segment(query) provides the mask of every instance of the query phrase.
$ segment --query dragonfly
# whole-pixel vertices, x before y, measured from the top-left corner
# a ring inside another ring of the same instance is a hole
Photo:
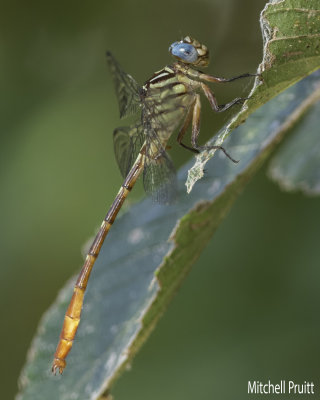
[[[222,83],[231,82],[237,79],[250,77],[256,75],[247,73],[228,79],[205,74],[198,68],[207,67],[209,63],[209,52],[206,46],[188,35],[184,39],[171,44],[169,51],[176,61],[157,72],[140,87],[132,76],[124,72],[112,54],[107,51],[107,61],[113,77],[121,118],[140,112],[141,116],[138,122],[131,126],[117,128],[113,133],[115,157],[124,179],[121,187],[105,217],[97,234],[86,256],[83,266],[75,284],[73,294],[65,315],[59,341],[54,356],[52,371],[62,373],[66,366],[66,359],[72,347],[80,321],[84,297],[90,275],[103,243],[125,200],[142,173],[144,190],[157,202],[167,204],[174,200],[176,192],[176,176],[174,166],[167,152],[167,143],[172,134],[177,130],[177,144],[194,153],[199,153],[204,150],[215,149],[223,151],[228,158],[237,163],[222,146],[213,145],[202,146],[198,144],[200,129],[201,104],[199,91],[204,94],[214,112],[222,112],[244,102],[247,98],[238,97],[226,104],[219,105],[213,92],[206,83]],[[187,145],[182,140],[191,124],[191,145]]]

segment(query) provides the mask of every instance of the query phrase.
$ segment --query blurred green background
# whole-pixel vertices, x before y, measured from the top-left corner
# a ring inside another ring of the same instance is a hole
[[[19,373],[39,320],[66,280],[79,269],[82,259],[80,248],[98,227],[121,182],[113,154],[112,129],[129,122],[119,122],[117,105],[109,72],[105,60],[105,50],[111,50],[124,68],[141,83],[170,61],[168,46],[188,33],[206,44],[212,52],[208,73],[226,77],[256,70],[262,54],[262,42],[258,19],[265,1],[259,0],[137,1],[110,1],[93,2],[57,1],[53,3],[12,1],[2,5],[0,18],[1,152],[1,285],[1,398],[13,398]],[[299,194],[285,194],[267,179],[263,170],[248,186],[194,268],[155,331],[134,361],[132,371],[121,378],[114,388],[116,399],[187,399],[202,398],[247,399],[247,380],[288,379],[316,381],[319,375],[319,273],[318,269],[320,200],[307,198]],[[202,140],[210,137],[231,115],[215,115],[203,101]],[[244,81],[214,88],[220,104],[248,92],[249,85]],[[188,159],[189,153],[176,146],[171,154],[178,166]],[[136,189],[128,201],[134,201],[142,195],[141,189]]]

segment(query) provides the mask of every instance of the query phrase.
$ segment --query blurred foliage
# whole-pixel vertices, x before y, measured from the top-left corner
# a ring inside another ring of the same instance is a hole
[[[295,127],[289,140],[275,156],[272,160],[269,170],[269,175],[278,182],[283,189],[288,191],[299,190],[308,195],[319,195],[320,191],[320,152],[319,129],[320,101],[313,105],[311,109],[299,124]]]

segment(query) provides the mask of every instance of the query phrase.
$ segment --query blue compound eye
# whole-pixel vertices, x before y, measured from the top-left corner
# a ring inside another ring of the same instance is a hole
[[[195,47],[190,44],[181,42],[175,42],[170,46],[169,50],[173,56],[177,57],[184,61],[188,63],[194,63],[198,58],[198,54],[195,48]]]

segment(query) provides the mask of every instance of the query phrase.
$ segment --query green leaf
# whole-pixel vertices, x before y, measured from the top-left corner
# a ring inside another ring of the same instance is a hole
[[[320,82],[317,74],[304,80],[265,105],[253,115],[227,139],[227,145],[242,161],[236,166],[227,160],[216,157],[208,162],[206,178],[197,183],[196,189],[187,197],[183,184],[189,164],[179,171],[179,202],[172,206],[154,205],[149,198],[134,206],[115,223],[112,233],[104,245],[94,268],[86,296],[82,319],[74,346],[68,358],[68,365],[62,377],[52,376],[50,369],[52,359],[64,314],[71,296],[74,279],[61,292],[56,302],[44,316],[30,350],[27,363],[22,373],[20,400],[55,399],[97,399],[111,384],[139,348],[151,331],[185,276],[239,193],[285,133],[320,96],[320,90],[315,88]]]
[[[319,139],[320,113],[320,102],[316,102],[296,127],[293,130],[288,141],[284,144],[273,159],[269,167],[269,174],[271,178],[278,182],[282,189],[288,191],[300,190],[307,195],[320,195],[320,143]]]
[[[252,112],[275,96],[320,67],[320,5],[318,0],[276,0],[266,4],[260,16],[260,20],[264,44],[263,60],[258,69],[261,78],[256,78],[254,86],[249,96],[249,100],[245,103],[240,111],[231,121],[209,144],[221,145],[233,129],[243,123]],[[195,164],[189,171],[186,185],[189,193],[192,189],[194,183],[203,176],[203,170],[209,159],[213,157],[216,150],[200,153],[197,157]]]
[[[287,131],[320,96],[319,84],[320,78],[316,73],[300,82],[263,106],[247,120],[245,125],[240,126],[226,140],[225,145],[241,162],[236,166],[223,157],[216,157],[208,161],[206,175],[188,196],[185,192],[184,181],[191,162],[179,171],[179,198],[177,203],[167,207],[153,204],[148,198],[133,207],[116,221],[96,263],[89,283],[80,325],[74,346],[68,358],[68,365],[62,377],[51,375],[50,367],[65,312],[72,293],[74,277],[61,292],[56,301],[43,317],[30,349],[27,362],[21,374],[19,400],[47,400],[96,399],[109,389],[119,374],[131,360],[151,331],[184,278],[238,195]]]

